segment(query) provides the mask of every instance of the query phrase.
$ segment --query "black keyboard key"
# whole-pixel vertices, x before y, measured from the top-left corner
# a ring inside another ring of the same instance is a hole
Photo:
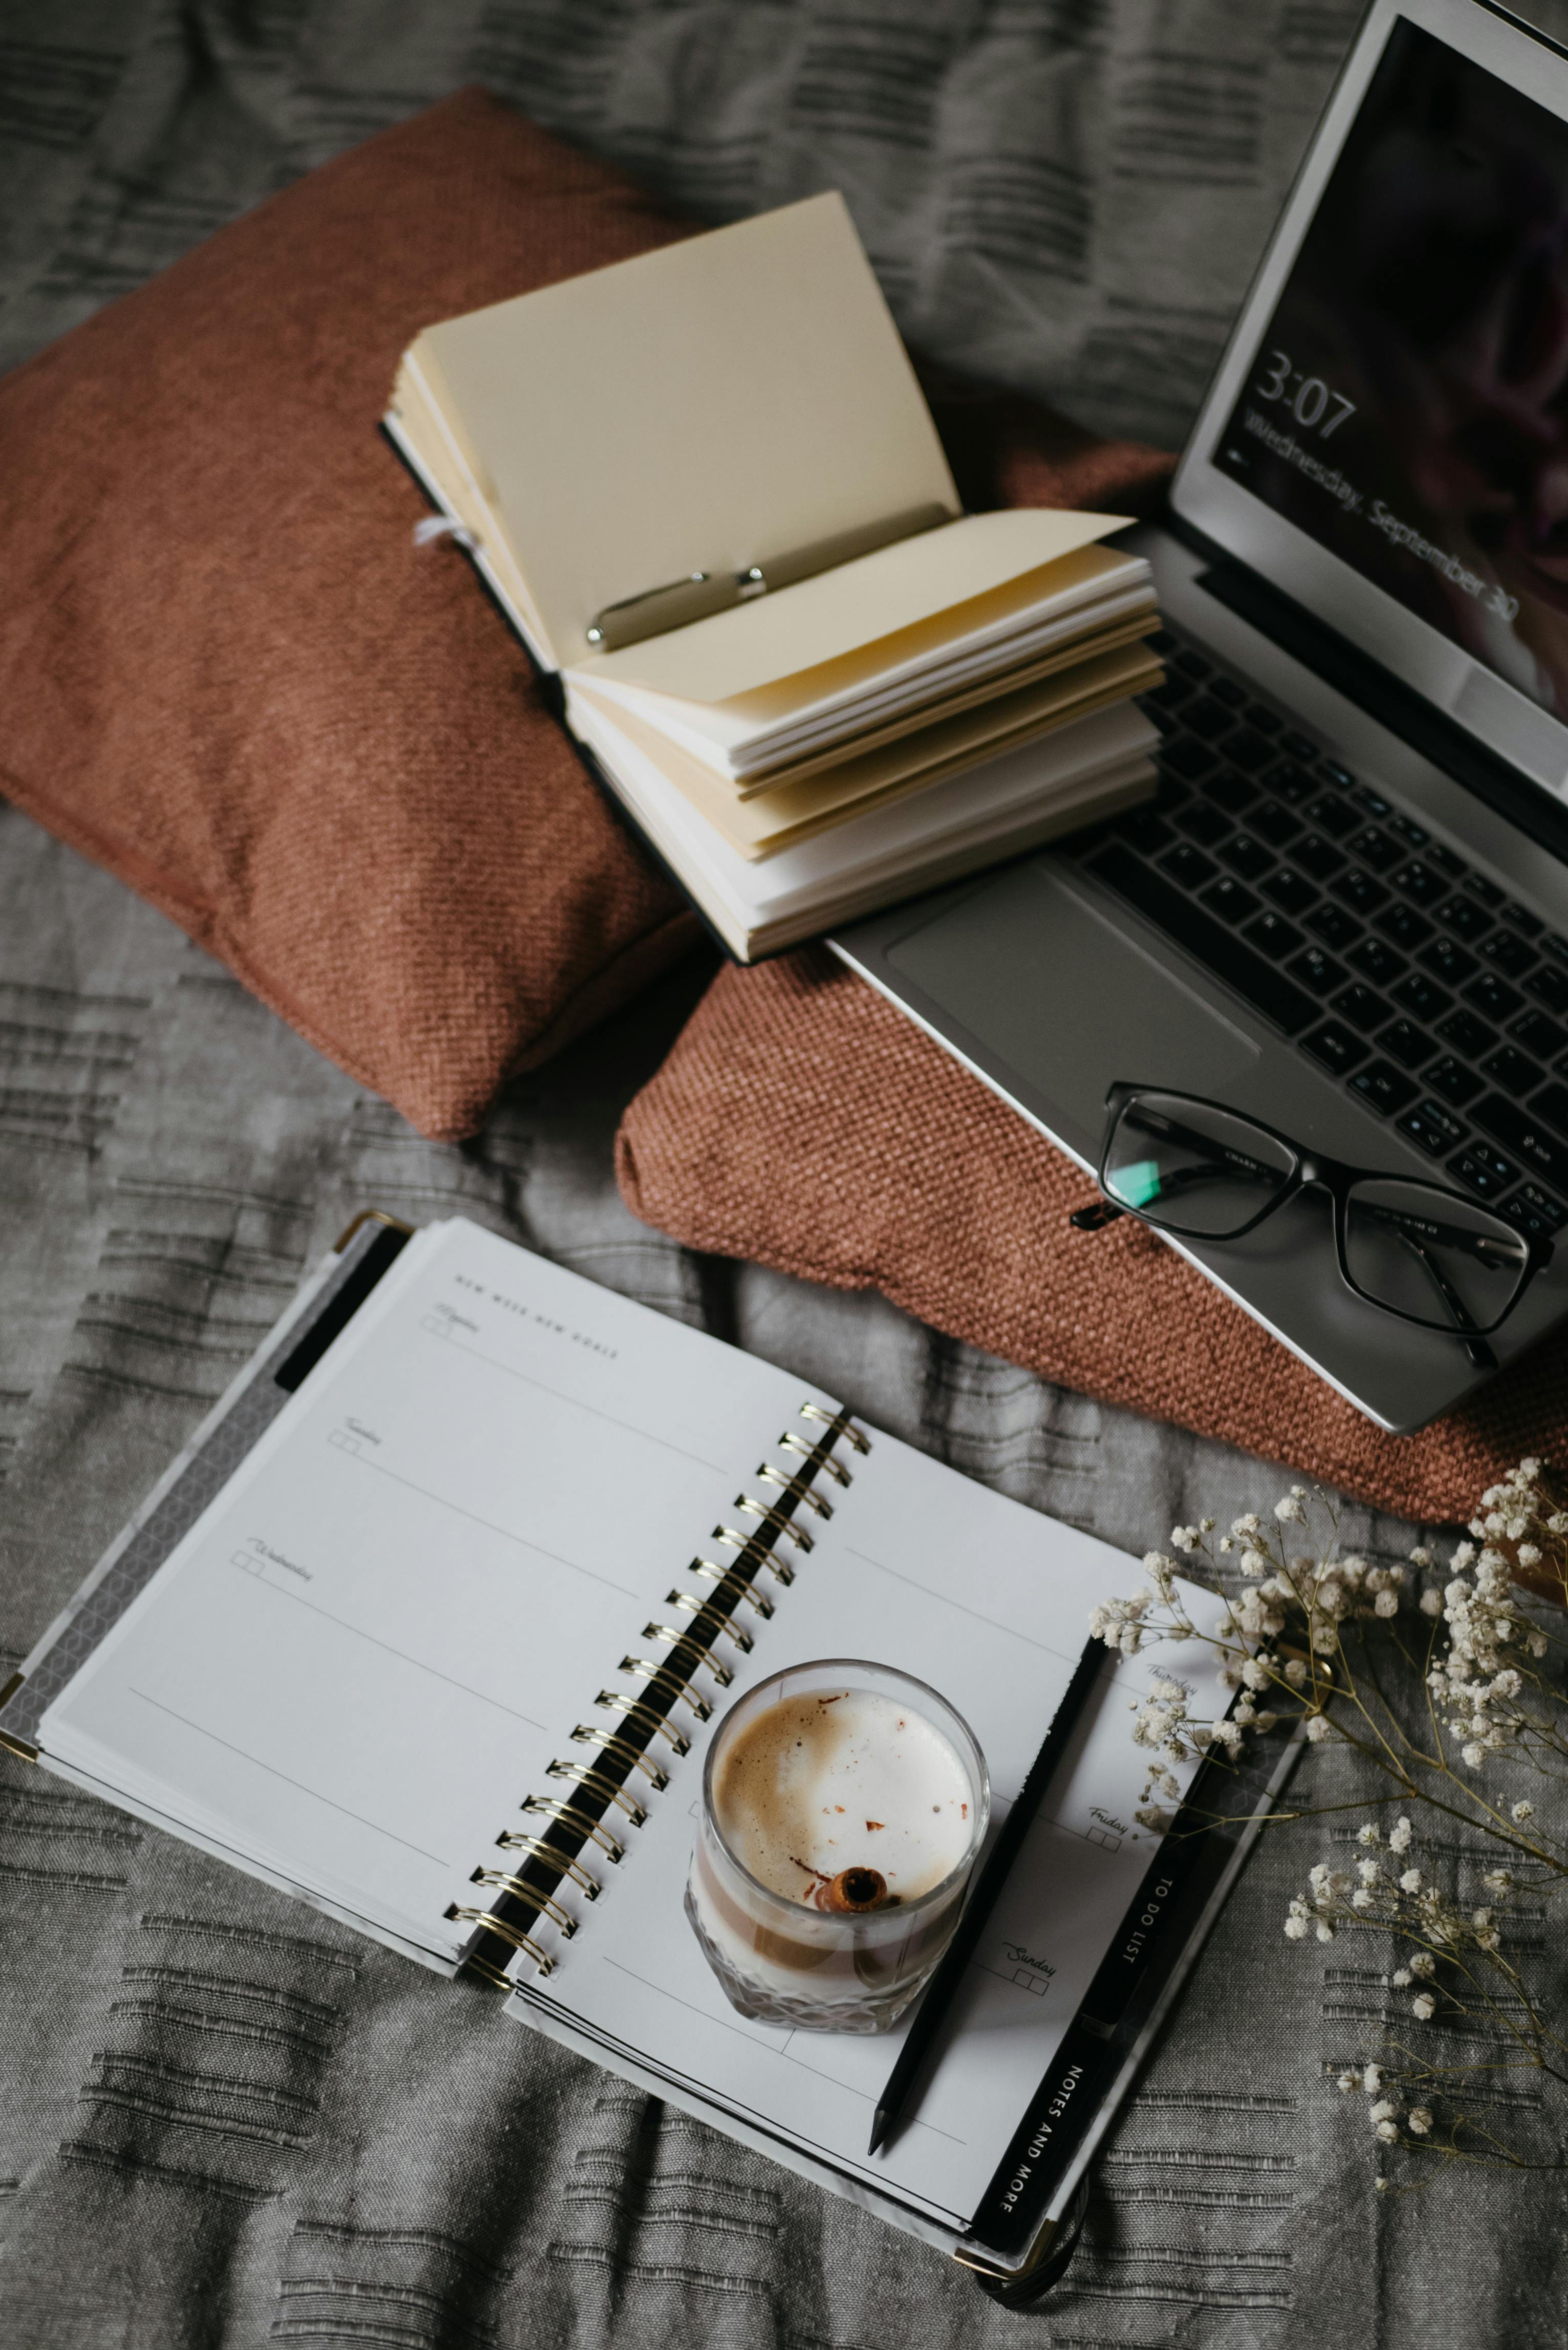
[[[1222,877],[1201,893],[1201,903],[1230,924],[1239,923],[1258,911],[1260,903],[1255,894],[1231,877]]]
[[[1287,1035],[1294,1035],[1316,1016],[1315,1001],[1237,936],[1179,893],[1156,871],[1138,863],[1119,843],[1113,842],[1089,860],[1087,868]],[[1197,850],[1179,849],[1172,856],[1199,856]]]
[[[1240,815],[1260,796],[1257,785],[1242,775],[1231,770],[1223,770],[1207,781],[1203,795],[1233,815]]]
[[[1435,1022],[1450,1004],[1452,1000],[1448,993],[1418,972],[1411,971],[1390,990],[1396,1003],[1419,1018],[1429,1023]]]
[[[1412,952],[1431,936],[1431,924],[1404,902],[1397,901],[1383,909],[1374,919],[1376,929],[1406,951]]]
[[[1545,1129],[1530,1113],[1501,1094],[1489,1094],[1476,1106],[1472,1114],[1477,1124],[1519,1156],[1530,1171],[1561,1190],[1568,1189],[1568,1144]]]
[[[1220,852],[1221,861],[1244,880],[1254,880],[1272,868],[1276,861],[1273,852],[1250,835],[1239,832]]]
[[[1434,1056],[1437,1047],[1432,1038],[1409,1020],[1401,1018],[1381,1033],[1376,1040],[1380,1049],[1406,1069],[1417,1070]]]
[[[1219,870],[1214,862],[1195,847],[1182,843],[1160,859],[1162,869],[1185,889],[1196,889],[1212,879]]]
[[[1359,936],[1359,926],[1355,920],[1338,906],[1324,902],[1318,905],[1305,919],[1305,925],[1330,947],[1342,951]]]
[[[1207,679],[1211,674],[1211,665],[1200,653],[1190,648],[1185,648],[1176,654],[1174,666],[1196,680]]]
[[[1446,895],[1449,886],[1446,879],[1418,859],[1411,859],[1390,875],[1391,885],[1414,904],[1423,908],[1428,907]]]
[[[1435,1100],[1424,1099],[1396,1121],[1397,1130],[1415,1141],[1430,1156],[1436,1158],[1454,1149],[1467,1139],[1467,1129]]]
[[[1403,854],[1402,847],[1376,827],[1369,825],[1363,827],[1345,843],[1348,853],[1376,872],[1383,873],[1398,861]]]
[[[1461,880],[1468,869],[1462,859],[1443,844],[1428,839],[1424,851],[1426,861],[1434,867],[1452,882]]]
[[[1343,983],[1346,977],[1345,968],[1317,946],[1309,945],[1286,966],[1290,973],[1316,994],[1323,995]]]
[[[1347,1029],[1333,1020],[1327,1021],[1303,1039],[1303,1047],[1335,1075],[1345,1075],[1366,1055],[1367,1046]]]
[[[1510,931],[1498,930],[1480,945],[1480,954],[1511,979],[1517,979],[1534,965],[1536,955],[1532,946]]]
[[[1526,1181],[1501,1207],[1500,1211],[1529,1238],[1540,1242],[1550,1239],[1561,1230],[1568,1216],[1562,1205],[1534,1183]]]
[[[1453,1056],[1445,1056],[1427,1071],[1425,1081],[1427,1086],[1458,1107],[1464,1107],[1480,1088],[1482,1081]]]
[[[1247,698],[1247,689],[1234,680],[1216,676],[1211,681],[1210,691],[1213,697],[1231,710],[1241,709]]]
[[[1538,1011],[1528,1009],[1509,1024],[1509,1035],[1530,1052],[1543,1060],[1548,1060],[1568,1045],[1568,1033]]]
[[[1142,706],[1176,710],[1193,694],[1194,689],[1190,681],[1177,673],[1168,675],[1159,686],[1138,699]]]
[[[1568,941],[1556,934],[1545,932],[1537,942],[1542,951],[1552,955],[1562,963],[1568,965]]]
[[[1536,1117],[1543,1118],[1560,1133],[1568,1138],[1568,1089],[1561,1085],[1552,1085],[1537,1096],[1531,1105],[1532,1111]]]
[[[1293,860],[1319,881],[1326,881],[1344,868],[1345,859],[1340,851],[1318,834],[1310,832],[1292,847]]]
[[[1210,695],[1202,695],[1188,705],[1181,717],[1184,730],[1206,741],[1210,741],[1226,733],[1233,723],[1232,714]]]
[[[1227,837],[1231,829],[1231,821],[1223,812],[1201,798],[1191,801],[1175,818],[1178,828],[1205,847],[1210,847]]]
[[[1467,941],[1475,940],[1490,927],[1490,916],[1469,898],[1453,897],[1437,910],[1437,920],[1455,935]]]
[[[1482,1073],[1517,1098],[1532,1091],[1543,1081],[1545,1072],[1512,1045],[1504,1045],[1481,1062]]]
[[[1357,785],[1353,795],[1358,806],[1366,813],[1379,819],[1386,819],[1391,812],[1390,804],[1380,795],[1362,785]]]
[[[1476,959],[1450,940],[1438,937],[1419,956],[1422,965],[1451,987],[1459,986],[1480,968]],[[1378,926],[1387,928],[1386,921]]]
[[[1165,743],[1159,753],[1160,764],[1190,781],[1207,775],[1219,763],[1218,754],[1205,743],[1187,735]]]
[[[1167,630],[1161,629],[1150,633],[1146,640],[1149,650],[1162,658],[1175,651],[1178,640]]]
[[[1293,759],[1308,761],[1315,760],[1319,754],[1315,744],[1298,732],[1288,732],[1281,737],[1281,745]]]
[[[1155,797],[1150,805],[1161,814],[1168,816],[1189,800],[1193,795],[1189,785],[1168,772],[1161,765],[1158,771],[1158,777]]]
[[[1532,972],[1524,983],[1530,993],[1534,995],[1552,1013],[1561,1016],[1568,1012],[1568,974],[1544,963]]]
[[[1353,867],[1330,884],[1334,896],[1365,917],[1368,917],[1387,899],[1387,890],[1368,873]]]
[[[1477,1059],[1499,1042],[1496,1033],[1470,1013],[1460,1007],[1438,1024],[1438,1033],[1440,1038],[1469,1058]]]
[[[1523,1000],[1517,991],[1490,972],[1483,972],[1463,990],[1464,999],[1494,1021],[1501,1023],[1521,1008]]]
[[[1418,1088],[1387,1062],[1376,1061],[1351,1077],[1351,1088],[1382,1115],[1390,1115],[1405,1107],[1414,1097]]]
[[[1264,892],[1286,913],[1299,916],[1314,901],[1317,893],[1314,886],[1288,868],[1282,868],[1262,885]]]
[[[1276,962],[1303,944],[1302,933],[1281,915],[1266,911],[1246,925],[1242,936]]]
[[[1402,959],[1380,939],[1369,935],[1359,941],[1346,958],[1363,976],[1382,986],[1389,986],[1406,968]]]
[[[1139,702],[1144,713],[1162,733],[1168,736],[1175,732],[1178,722],[1174,712],[1153,701],[1152,697],[1142,697]]]
[[[1505,893],[1494,884],[1473,869],[1465,874],[1462,887],[1485,907],[1495,912],[1504,902]]]
[[[1357,813],[1351,804],[1334,792],[1323,792],[1306,806],[1305,812],[1308,820],[1322,831],[1337,839],[1342,838],[1356,827]]]
[[[1283,848],[1302,829],[1299,819],[1279,802],[1268,799],[1253,812],[1251,820],[1251,830],[1277,848]]]
[[[1298,765],[1286,762],[1270,769],[1263,780],[1267,786],[1293,806],[1299,806],[1313,796],[1318,788],[1317,781],[1311,774]]]
[[[1260,733],[1249,726],[1243,726],[1231,735],[1226,744],[1226,754],[1234,765],[1252,775],[1275,755],[1275,746]]]
[[[1484,1143],[1474,1142],[1449,1162],[1449,1171],[1481,1199],[1490,1201],[1497,1197],[1518,1179],[1519,1170],[1499,1153]]]
[[[1332,1009],[1345,1020],[1363,1033],[1369,1035],[1391,1017],[1391,1007],[1384,998],[1364,984],[1355,982],[1333,999]]]
[[[1263,705],[1254,702],[1248,707],[1244,715],[1249,724],[1261,733],[1272,735],[1277,733],[1283,723],[1279,715]]]
[[[1352,791],[1355,785],[1355,778],[1335,762],[1323,758],[1318,761],[1319,772],[1329,781],[1344,790]]]
[[[1116,829],[1119,837],[1142,854],[1152,856],[1169,844],[1175,837],[1169,825],[1151,808],[1146,807],[1133,811],[1117,821]]]
[[[1394,811],[1385,820],[1388,827],[1411,847],[1419,848],[1426,847],[1429,837],[1421,827],[1401,812]]]
[[[1525,938],[1534,940],[1540,937],[1544,927],[1540,919],[1519,903],[1509,903],[1503,907],[1501,919]]]

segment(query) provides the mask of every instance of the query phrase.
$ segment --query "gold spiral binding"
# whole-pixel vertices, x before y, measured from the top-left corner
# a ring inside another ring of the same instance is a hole
[[[625,1848],[587,1813],[576,1807],[548,1797],[541,1798],[529,1794],[520,1808],[524,1812],[539,1814],[574,1828],[589,1839],[613,1865],[618,1865],[625,1856]],[[508,1838],[504,1835],[497,1842],[504,1845]]]
[[[661,1735],[668,1741],[677,1756],[683,1757],[691,1752],[690,1742],[668,1720],[640,1700],[618,1692],[601,1690],[595,1700],[596,1705],[623,1713],[653,1734]]]
[[[703,1559],[695,1559],[691,1564],[691,1572],[701,1578],[718,1583],[725,1582],[734,1572],[733,1568]],[[774,1611],[773,1602],[763,1594],[748,1586],[742,1586],[737,1596],[752,1607],[765,1620],[771,1620]]]
[[[856,1427],[845,1413],[832,1414],[815,1402],[809,1401],[800,1406],[799,1416],[831,1427],[862,1456],[868,1454],[871,1448],[870,1442],[862,1430]]]
[[[763,1523],[780,1533],[787,1533],[794,1536],[801,1532],[780,1505],[760,1501],[753,1496],[739,1494],[735,1498],[732,1507],[758,1517]],[[795,1498],[804,1499],[810,1497],[810,1489],[805,1489]]]
[[[628,1655],[622,1658],[618,1669],[669,1690],[688,1703],[700,1721],[704,1723],[711,1717],[712,1706],[692,1685],[677,1675],[669,1666],[653,1659]]]
[[[452,1905],[446,1913],[450,1919],[479,1925],[514,1949],[534,1960],[542,1977],[554,1972],[555,1961],[526,1934],[493,1916],[490,1911],[472,1907]],[[486,1981],[494,1982],[498,1972],[481,1958],[474,1957],[466,1961],[467,1966],[482,1973]],[[509,1992],[514,1987],[509,1978],[501,1977]]]
[[[752,1636],[716,1608],[713,1600],[672,1590],[667,1594],[666,1603],[700,1619],[706,1618],[734,1642],[743,1654],[751,1654],[754,1645]]]
[[[790,1477],[772,1463],[762,1462],[754,1472],[758,1479],[793,1493],[794,1499],[805,1504],[818,1517],[826,1520],[833,1516],[833,1505],[810,1487],[799,1487],[796,1480]],[[810,1448],[796,1443],[789,1448],[810,1454]],[[781,1439],[781,1445],[789,1445],[790,1440]]]
[[[779,1440],[780,1447],[819,1466],[842,1487],[847,1487],[853,1481],[852,1472],[816,1446],[808,1443],[787,1431]],[[830,1512],[832,1505],[826,1505]]]
[[[569,1877],[589,1901],[597,1900],[601,1887],[577,1861],[536,1837],[506,1830],[496,1838],[498,1847],[525,1850],[535,1861],[556,1867],[557,1872]],[[477,1873],[473,1881],[480,1881]]]
[[[750,1534],[725,1523],[713,1527],[711,1539],[739,1554],[728,1566],[701,1556],[691,1562],[691,1575],[730,1590],[709,1597],[671,1589],[665,1603],[692,1620],[686,1630],[653,1620],[644,1627],[644,1638],[670,1642],[680,1662],[626,1654],[618,1669],[643,1681],[641,1695],[601,1689],[595,1704],[622,1715],[647,1736],[665,1738],[677,1758],[690,1754],[691,1742],[674,1726],[667,1707],[683,1701],[701,1724],[711,1719],[712,1704],[685,1674],[700,1666],[724,1690],[735,1674],[703,1641],[722,1634],[748,1656],[754,1639],[734,1619],[733,1609],[743,1602],[768,1622],[775,1607],[753,1581],[764,1569],[787,1587],[796,1573],[777,1553],[786,1539],[804,1556],[815,1548],[814,1537],[796,1520],[797,1510],[828,1521],[835,1507],[810,1482],[819,1472],[845,1489],[853,1476],[830,1449],[841,1439],[861,1456],[870,1451],[870,1440],[844,1410],[834,1414],[810,1400],[799,1407],[798,1417],[820,1424],[827,1432],[813,1444],[786,1430],[777,1443],[805,1464],[792,1477],[768,1461],[758,1465],[755,1478],[781,1494],[777,1502],[738,1493],[732,1506],[758,1523]],[[592,1902],[603,1888],[576,1856],[527,1832],[507,1830],[496,1836],[497,1848],[526,1854],[528,1865],[554,1869],[558,1890],[568,1883]],[[472,1871],[472,1883],[494,1887],[552,1923],[564,1939],[574,1937],[578,1923],[560,1901],[510,1869],[481,1866]],[[624,1857],[624,1847],[580,1804],[529,1794],[520,1808],[566,1825],[615,1864]],[[647,1811],[602,1769],[556,1758],[547,1765],[548,1776],[584,1787],[607,1808],[613,1804],[639,1828],[647,1823]],[[645,1775],[654,1791],[667,1790],[670,1777],[645,1751],[607,1729],[579,1723],[571,1740]],[[471,1924],[534,1961],[542,1978],[553,1973],[555,1961],[531,1935],[492,1911],[453,1904],[446,1917]],[[466,1971],[505,1993],[516,1987],[507,1970],[477,1950],[462,1960]]]
[[[529,1903],[549,1918],[565,1939],[570,1939],[577,1930],[576,1922],[560,1904],[520,1877],[502,1870],[480,1868],[472,1872],[471,1882],[492,1885],[514,1898]]]
[[[639,1828],[647,1824],[648,1813],[623,1788],[590,1768],[572,1762],[556,1760],[547,1766],[547,1775],[583,1785],[607,1801],[613,1802],[627,1814],[632,1825]]]
[[[657,1792],[663,1792],[669,1785],[668,1776],[641,1751],[633,1747],[626,1741],[597,1726],[578,1724],[570,1734],[575,1742],[596,1745],[616,1755],[618,1759],[643,1771]]]

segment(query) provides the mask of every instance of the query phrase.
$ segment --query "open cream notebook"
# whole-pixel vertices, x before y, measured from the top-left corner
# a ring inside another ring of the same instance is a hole
[[[867,1656],[934,1682],[971,1721],[989,1759],[999,1820],[1035,1756],[1083,1648],[1088,1609],[1135,1574],[1127,1558],[867,1428],[812,1386],[457,1220],[410,1237],[369,1228],[317,1278],[26,1663],[0,1711],[5,1744],[439,1970],[500,1991],[509,2012],[939,2243],[1023,2257],[982,2215],[1000,2165],[1160,1860],[1160,1842],[1135,1825],[1143,1766],[1127,1733],[1126,1700],[1147,1684],[1143,1660],[1110,1659],[990,1926],[909,2124],[871,2159],[867,2127],[898,2039],[809,2036],[742,2021],[713,1981],[681,1910],[706,1737],[726,1701],[793,1659]]]
[[[842,199],[829,193],[426,328],[403,355],[384,427],[466,546],[541,668],[560,674],[565,720],[602,775],[736,954],[746,959],[1147,794],[1153,732],[1129,704],[1161,676],[1145,639],[1158,624],[1147,564],[1106,543],[1125,517],[1033,510],[964,515],[929,413]],[[1027,789],[1015,764],[1000,796],[990,772],[1028,744]]]

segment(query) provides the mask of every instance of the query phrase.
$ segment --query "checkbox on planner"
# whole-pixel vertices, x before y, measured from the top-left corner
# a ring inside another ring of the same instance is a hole
[[[452,1326],[449,1317],[437,1314],[430,1314],[421,1317],[421,1326],[429,1334],[442,1337],[450,1337],[452,1334]]]
[[[334,1430],[329,1433],[328,1442],[338,1449],[352,1455],[358,1456],[361,1451],[361,1446],[358,1438],[347,1430]]]

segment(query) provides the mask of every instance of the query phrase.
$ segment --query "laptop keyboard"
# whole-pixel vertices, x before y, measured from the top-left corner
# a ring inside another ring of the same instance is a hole
[[[1241,681],[1167,630],[1150,640],[1168,663],[1166,682],[1140,704],[1163,734],[1158,798],[1092,831],[1074,845],[1082,863],[1428,1156],[1435,1177],[1469,1191],[1532,1237],[1545,1240],[1568,1223],[1568,942],[1383,794],[1364,785]]]

